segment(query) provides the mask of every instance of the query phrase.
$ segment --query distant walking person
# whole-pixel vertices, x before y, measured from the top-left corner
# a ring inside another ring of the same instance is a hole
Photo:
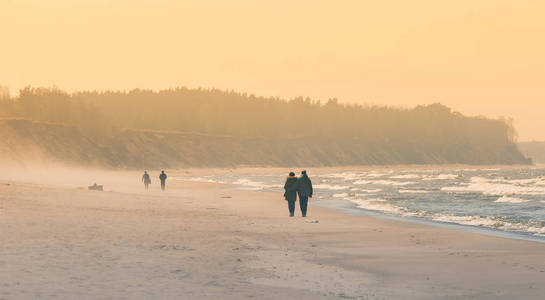
[[[298,179],[293,172],[290,172],[289,175],[286,180],[284,187],[285,191],[284,196],[285,200],[288,202],[288,206],[290,215],[290,218],[294,216],[296,197],[297,198],[296,190],[297,188],[297,183]]]
[[[161,189],[164,190],[165,190],[167,176],[164,171],[161,171],[161,173],[159,177],[159,178],[161,182]]]
[[[145,171],[142,177],[142,181],[144,182],[145,188],[146,189],[148,189],[150,184],[151,184],[151,180],[149,174]]]
[[[307,212],[308,198],[312,198],[313,193],[313,189],[311,180],[310,179],[307,175],[306,171],[302,171],[301,173],[301,177],[298,179],[297,184],[297,193],[298,193],[301,212],[303,217],[306,217]]]

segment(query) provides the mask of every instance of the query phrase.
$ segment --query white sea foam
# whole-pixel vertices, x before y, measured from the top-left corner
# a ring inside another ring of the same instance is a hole
[[[524,229],[524,231],[530,232],[534,234],[534,235],[543,236],[545,235],[545,227],[535,227],[531,226]]]
[[[347,189],[350,187],[341,185],[322,184],[317,184],[317,185],[312,186],[317,189],[335,190],[342,190]]]
[[[493,202],[502,203],[525,203],[531,201],[529,200],[505,195],[499,198],[495,201]]]
[[[403,175],[397,175],[389,177],[392,179],[415,179],[420,178],[420,175],[414,174],[405,174]]]
[[[337,173],[327,174],[319,176],[319,177],[326,178],[332,178],[348,180],[356,180],[361,178],[366,174],[362,172],[343,172],[341,173]]]
[[[190,181],[194,182],[198,182],[215,183],[219,183],[224,184],[225,182],[217,180],[215,180],[209,177],[191,177],[189,178],[183,178],[182,180]],[[174,178],[177,179],[179,178]]]
[[[481,171],[499,171],[502,169],[496,168],[488,168],[484,169],[470,168],[466,168],[464,169],[459,170],[462,171],[472,172]]]
[[[382,191],[382,189],[368,189],[358,188],[357,187],[349,189],[352,191],[358,191],[364,193],[377,193]]]
[[[511,195],[515,194],[520,195],[545,195],[545,187],[533,186],[524,186],[514,185],[502,183],[498,183],[488,182],[483,181],[479,182],[472,183],[468,185],[464,185],[445,187],[441,189],[442,191],[455,192],[478,192],[482,193],[486,195]]]
[[[429,191],[423,190],[400,190],[397,192],[404,194],[420,194],[429,193]]]
[[[480,182],[487,182],[500,181],[500,179],[490,179],[485,177],[475,176],[473,177],[471,177],[470,181],[473,182],[479,183]]]
[[[540,179],[539,181],[534,184],[540,186],[545,186],[545,179]]]
[[[508,231],[528,232],[536,235],[545,236],[545,227],[533,226],[535,225],[524,223],[516,223],[504,221],[497,217],[472,215],[464,216],[460,216],[449,214],[430,214],[426,211],[416,211],[412,212],[405,208],[388,203],[388,201],[383,199],[354,199],[350,202],[356,203],[358,208],[375,211],[395,214],[404,216],[423,217],[434,221],[452,223],[464,225],[493,228]]]
[[[423,171],[419,170],[406,170],[391,172],[379,170],[368,172],[362,171],[340,172],[317,175],[314,180],[317,196],[338,200],[352,201],[358,208],[407,217],[423,218],[432,221],[455,223],[465,225],[486,227],[515,232],[526,232],[532,234],[545,236],[545,220],[538,211],[535,218],[529,221],[524,213],[528,207],[536,205],[541,206],[545,205],[545,198],[535,197],[545,195],[545,177],[538,176],[545,173],[540,170],[516,173],[516,171],[486,172],[477,169],[475,173],[463,172],[467,177],[463,177],[455,170],[442,173],[438,170]],[[239,188],[257,190],[267,190],[282,182],[276,174],[268,178],[256,176],[249,179],[241,179],[234,182]],[[204,176],[189,179],[194,181],[215,182],[220,178],[213,176]],[[464,197],[464,203],[455,201],[459,196],[449,195],[449,192],[472,193]],[[399,195],[388,200],[393,193]],[[231,182],[236,179],[227,178]]]
[[[365,173],[365,177],[372,178],[377,178],[386,176],[392,173],[393,173],[393,171],[389,171],[389,172],[382,173],[378,172],[370,172],[366,174]]]
[[[526,179],[508,180],[507,182],[512,184],[523,185],[527,185],[536,184],[539,180],[539,178],[529,178],[531,179]]]
[[[272,188],[281,188],[281,186],[279,185],[271,185],[263,183],[264,182],[253,181],[249,179],[243,178],[241,178],[237,180],[232,184],[243,186],[245,190],[246,189],[251,190],[260,190]]]
[[[445,180],[452,180],[459,179],[460,177],[460,175],[452,174],[440,174],[438,175],[431,175],[425,176],[422,180],[428,181]]]
[[[375,181],[367,180],[359,180],[352,182],[355,184],[362,185],[371,184]]]
[[[432,220],[442,222],[456,223],[458,224],[476,226],[496,227],[501,226],[499,222],[490,217],[476,216],[460,216],[445,214],[434,214],[431,218]]]
[[[508,183],[520,185],[532,185],[545,186],[545,179],[541,177],[537,177],[537,178],[524,179],[510,180],[507,181]]]
[[[359,185],[384,185],[399,186],[412,185],[417,183],[415,182],[404,182],[388,180],[359,180],[352,183]]]
[[[358,208],[375,211],[391,213],[398,214],[403,214],[407,209],[388,203],[387,200],[381,199],[352,199],[350,201],[356,204]]]
[[[437,178],[435,179],[440,180],[449,180],[458,179],[464,176],[453,174],[441,174],[435,177]]]

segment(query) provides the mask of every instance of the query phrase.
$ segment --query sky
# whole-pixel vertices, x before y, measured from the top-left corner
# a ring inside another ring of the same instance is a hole
[[[439,102],[467,115],[481,115],[494,118],[502,116],[513,118],[520,140],[545,140],[545,6],[544,0],[466,0],[448,1],[426,0],[229,0],[0,0],[0,85],[7,86],[13,94],[25,86],[55,86],[67,91],[88,90],[129,90],[135,88],[164,89],[178,86],[216,88],[287,98],[303,96],[324,100],[335,97],[344,102],[408,107]]]

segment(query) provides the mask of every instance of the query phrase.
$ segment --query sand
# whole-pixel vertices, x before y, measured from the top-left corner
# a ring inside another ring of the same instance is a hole
[[[545,294],[545,244],[527,241],[494,237],[410,223],[364,217],[347,216],[331,210],[310,206],[309,218],[289,218],[286,204],[280,194],[233,190],[223,185],[169,180],[167,192],[161,192],[156,183],[149,191],[144,191],[138,180],[124,181],[112,188],[114,183],[106,181],[104,193],[77,187],[74,182],[39,184],[36,180],[0,179],[0,299],[472,299],[542,299]]]

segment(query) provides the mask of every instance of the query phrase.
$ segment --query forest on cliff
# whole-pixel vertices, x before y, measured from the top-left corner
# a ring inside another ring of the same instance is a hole
[[[420,164],[527,164],[531,162],[517,149],[515,131],[509,120],[465,116],[439,104],[420,106],[410,109],[382,106],[348,105],[333,99],[323,102],[301,97],[289,100],[262,97],[229,91],[180,88],[158,91],[145,90],[67,93],[54,88],[28,88],[20,91],[17,97],[0,99],[0,134],[4,137],[0,143],[0,149],[4,154],[4,160],[25,161],[27,152],[68,163],[119,168],[135,168],[218,167],[247,165],[260,166],[324,166],[347,165]]]

